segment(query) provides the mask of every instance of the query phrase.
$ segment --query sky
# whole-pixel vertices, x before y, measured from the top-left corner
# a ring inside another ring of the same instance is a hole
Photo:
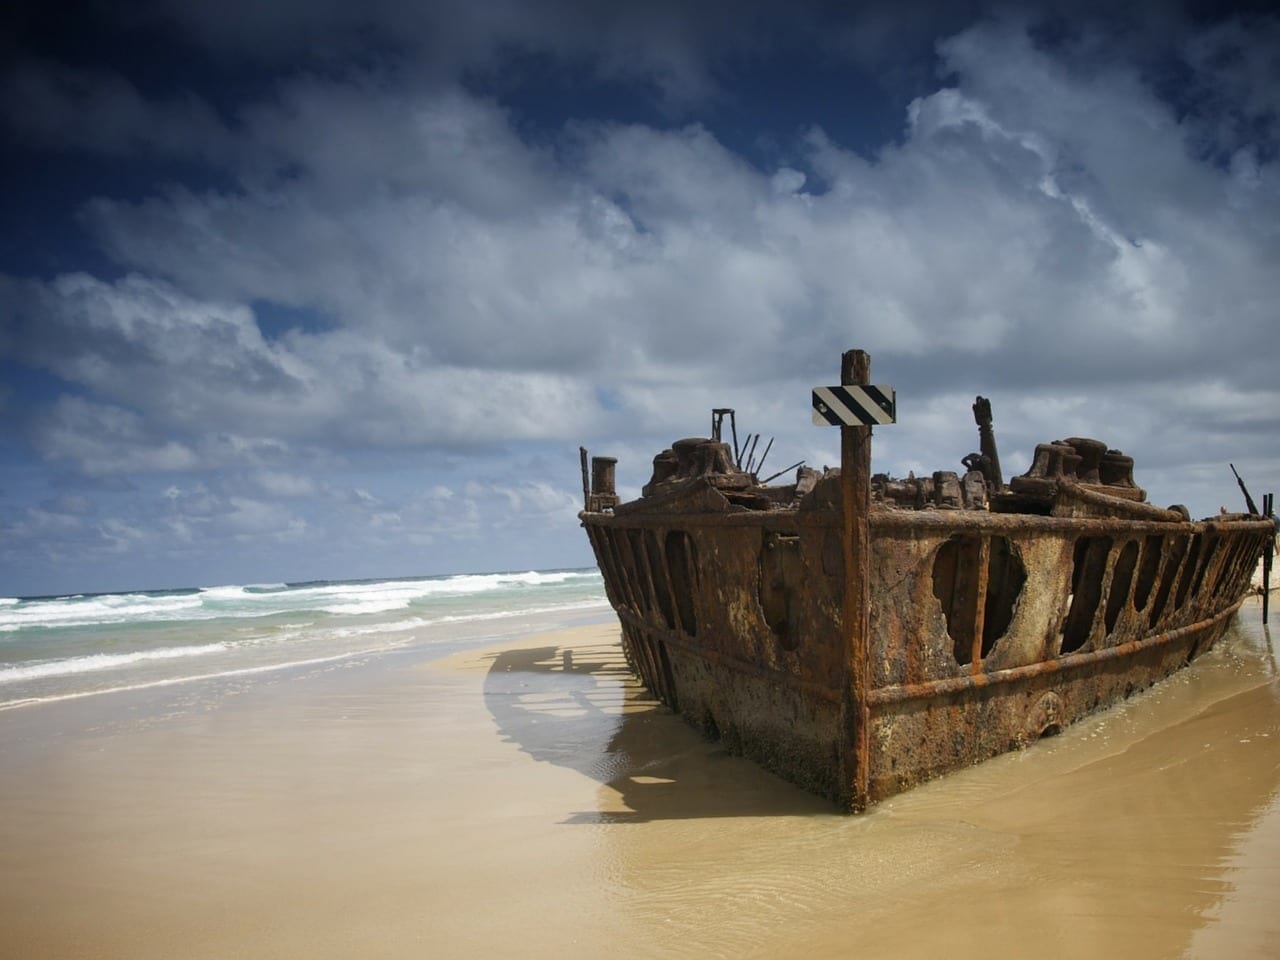
[[[712,407],[734,407],[740,432],[775,439],[762,475],[795,463],[839,465],[839,431],[810,424],[810,389],[838,382],[842,350],[868,350],[873,381],[896,389],[899,422],[874,430],[872,469],[900,476],[954,468],[979,445],[970,404],[990,397],[1005,475],[1024,472],[1038,442],[1093,436],[1135,458],[1135,479],[1157,504],[1185,503],[1196,517],[1245,507],[1228,464],[1233,463],[1257,500],[1280,484],[1280,324],[1280,20],[1267,5],[709,2],[219,0],[6,4],[0,32],[0,596],[588,566],[578,449],[617,457],[620,494],[637,496],[655,454],[679,437],[708,435]]]

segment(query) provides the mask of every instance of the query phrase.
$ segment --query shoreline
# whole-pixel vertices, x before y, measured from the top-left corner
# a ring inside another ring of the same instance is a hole
[[[199,673],[168,675],[149,680],[146,669],[169,668],[187,661],[186,657],[162,658],[158,663],[144,653],[135,658],[141,663],[132,669],[117,671],[108,669],[76,670],[53,674],[46,683],[109,682],[110,675],[122,673],[131,678],[115,685],[81,687],[62,692],[54,685],[49,692],[0,701],[0,712],[109,694],[126,694],[139,690],[223,681],[227,679],[284,671],[303,670],[320,665],[356,658],[366,658],[420,651],[440,656],[493,637],[514,638],[531,631],[538,632],[578,624],[613,620],[613,613],[606,603],[578,607],[515,611],[500,615],[472,617],[462,621],[442,620],[415,627],[407,626],[398,631],[412,635],[404,639],[356,649],[345,649],[334,652],[315,651],[317,655],[294,659],[269,659],[264,662],[241,665],[244,656],[223,641],[197,648],[201,652],[214,646],[224,655],[221,668]],[[4,696],[5,684],[0,682],[0,699]],[[272,651],[276,657],[286,651]],[[22,680],[12,684],[21,687]]]

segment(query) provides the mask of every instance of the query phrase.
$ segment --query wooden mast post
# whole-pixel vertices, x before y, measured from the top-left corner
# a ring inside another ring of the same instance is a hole
[[[869,621],[870,582],[869,571],[870,533],[869,525],[870,503],[871,426],[841,426],[841,486],[842,492],[844,583],[842,615],[850,674],[843,699],[841,792],[843,801],[851,811],[864,811],[869,802],[870,690]],[[842,355],[841,385],[870,385],[870,357],[864,350],[849,350]]]

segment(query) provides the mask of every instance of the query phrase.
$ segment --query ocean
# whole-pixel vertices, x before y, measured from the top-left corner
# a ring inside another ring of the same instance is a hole
[[[54,700],[216,677],[253,674],[418,646],[448,651],[450,646],[493,642],[514,635],[604,620],[612,615],[598,569],[593,568],[394,579],[258,584],[34,598],[0,598],[0,710]]]

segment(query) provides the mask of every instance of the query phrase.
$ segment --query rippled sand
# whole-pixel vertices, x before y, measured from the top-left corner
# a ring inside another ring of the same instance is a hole
[[[0,724],[0,956],[29,957],[962,957],[1276,957],[1280,952],[1280,684],[1270,641],[1251,602],[1217,651],[1161,686],[1036,746],[921,787],[860,817],[846,817],[705,741],[639,690],[624,672],[614,626],[586,627],[427,664],[402,654],[257,681],[108,696],[7,712]]]

